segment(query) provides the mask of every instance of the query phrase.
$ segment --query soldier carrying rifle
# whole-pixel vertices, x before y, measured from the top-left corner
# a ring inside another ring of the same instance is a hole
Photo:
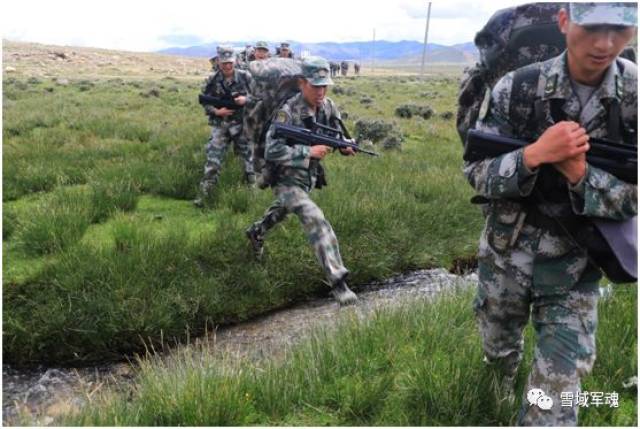
[[[617,57],[636,33],[637,5],[633,3],[571,3],[558,12],[558,24],[566,39],[566,51],[554,58],[517,69],[500,79],[484,102],[476,127],[481,131],[534,143],[501,155],[480,160],[467,160],[464,169],[465,175],[477,193],[476,202],[482,202],[486,220],[479,247],[479,289],[474,305],[482,337],[486,361],[504,374],[503,387],[511,390],[523,352],[523,331],[531,316],[537,334],[533,364],[523,393],[544,392],[544,401],[534,405],[524,400],[517,422],[522,425],[547,426],[577,425],[578,405],[564,406],[560,396],[565,392],[580,392],[580,379],[591,371],[596,355],[597,305],[601,272],[578,239],[591,233],[581,227],[591,218],[619,221],[631,220],[637,213],[637,183],[629,183],[588,162],[589,140],[596,137],[637,145],[637,65]]]
[[[274,136],[277,123],[312,129],[315,124],[339,128],[340,114],[332,100],[326,97],[327,86],[332,84],[329,62],[319,57],[307,57],[302,64],[303,77],[299,81],[300,92],[287,100],[277,112],[273,123],[267,132],[266,139],[265,159],[270,166],[273,175],[271,186],[277,199],[267,210],[262,219],[253,224],[246,232],[257,258],[262,256],[264,238],[267,232],[277,224],[285,219],[289,213],[295,213],[298,217],[331,286],[332,295],[342,305],[354,304],[358,298],[347,286],[346,279],[348,272],[343,263],[334,231],[321,210],[309,197],[309,192],[315,187],[320,187],[325,184],[323,170],[320,162],[332,149],[324,145],[312,146],[289,141],[287,138]],[[355,151],[350,146],[339,150],[344,155],[354,155]]]
[[[209,123],[212,127],[211,137],[206,147],[206,154],[207,160],[204,167],[204,175],[200,183],[200,194],[193,204],[199,207],[204,206],[204,200],[209,197],[218,180],[221,166],[229,144],[233,143],[235,152],[242,156],[246,182],[250,185],[255,184],[255,178],[251,148],[243,132],[243,106],[250,100],[249,89],[252,81],[251,76],[248,72],[235,69],[234,64],[236,60],[235,53],[231,47],[225,47],[218,51],[219,70],[208,78],[202,90],[202,95],[213,97],[232,99],[235,108],[223,107],[217,107],[211,104],[203,104],[206,113],[209,117]]]

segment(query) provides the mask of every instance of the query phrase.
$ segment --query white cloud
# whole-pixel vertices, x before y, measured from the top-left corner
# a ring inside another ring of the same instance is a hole
[[[370,40],[375,27],[377,40],[423,40],[427,2],[416,0],[389,0],[382,2],[333,0],[325,0],[316,4],[294,0],[263,1],[253,0],[200,1],[184,0],[168,2],[119,0],[101,1],[59,0],[54,2],[43,0],[4,1],[0,18],[4,39],[141,51],[157,50],[177,43],[175,37],[198,39],[202,41],[281,40],[295,40],[308,43],[331,41],[341,42]],[[494,11],[515,2],[503,0],[496,2],[433,2],[429,41],[434,43],[451,44],[470,41]]]

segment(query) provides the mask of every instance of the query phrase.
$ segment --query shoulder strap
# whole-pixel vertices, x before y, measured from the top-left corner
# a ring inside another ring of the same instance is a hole
[[[620,104],[618,98],[613,98],[607,107],[608,108],[607,129],[608,139],[615,141],[620,141],[622,137],[622,133],[625,128],[622,117]],[[620,72],[620,76],[624,74],[625,66],[623,61],[616,59],[616,64]],[[617,96],[620,96],[619,92],[622,92],[621,83],[617,76],[615,83]]]
[[[540,76],[540,67],[530,65],[516,70],[513,77],[511,96],[509,102],[509,114],[514,122],[527,122],[527,129],[534,129],[535,125],[544,122],[546,118],[546,113],[545,104],[542,100],[536,93]],[[522,105],[525,101],[529,106],[533,98],[534,114],[526,118],[520,118],[521,112],[524,110]],[[532,88],[535,90],[525,93],[523,88]]]

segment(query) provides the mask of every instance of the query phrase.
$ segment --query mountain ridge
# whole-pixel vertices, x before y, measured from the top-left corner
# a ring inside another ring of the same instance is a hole
[[[422,54],[424,43],[406,40],[393,42],[383,40],[362,42],[335,42],[303,43],[288,40],[295,55],[305,52],[332,60],[349,60],[367,62],[375,55],[375,61],[389,61],[406,60],[412,62],[416,61],[416,57],[420,59]],[[432,43],[427,43],[427,59],[431,62],[460,63],[472,63],[477,60],[478,52],[472,41],[449,46]],[[158,53],[191,57],[211,57],[215,55],[216,45],[229,45],[240,48],[253,43],[244,41],[226,42],[216,42],[186,47],[172,47],[156,51]],[[273,55],[279,42],[268,42]]]

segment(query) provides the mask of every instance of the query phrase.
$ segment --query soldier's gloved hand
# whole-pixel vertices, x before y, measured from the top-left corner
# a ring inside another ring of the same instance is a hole
[[[589,148],[588,141],[589,137],[585,129],[581,127],[578,123],[570,121],[562,121],[548,128],[540,137],[537,141],[525,148],[524,153],[524,164],[531,170],[538,168],[541,164],[561,162],[587,152]]]
[[[329,146],[319,145],[315,145],[317,146],[312,146],[310,150],[310,157],[313,158],[322,160],[331,149]]]
[[[214,108],[214,113],[216,116],[225,117],[232,115],[234,112],[234,111],[225,107],[221,107],[223,108]]]
[[[237,105],[242,106],[246,104],[247,98],[246,96],[241,95],[234,98],[234,101]]]

